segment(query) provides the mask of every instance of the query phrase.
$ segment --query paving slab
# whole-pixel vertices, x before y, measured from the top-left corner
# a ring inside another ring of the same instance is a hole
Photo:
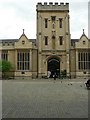
[[[86,79],[70,79],[72,80],[66,79],[58,79],[55,81],[52,79],[33,79],[27,80],[23,79],[25,80],[3,80],[2,83],[2,114],[3,118],[88,118],[88,91],[85,86]]]

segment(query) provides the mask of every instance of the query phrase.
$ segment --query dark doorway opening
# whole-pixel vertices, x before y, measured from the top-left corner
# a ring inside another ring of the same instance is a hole
[[[48,71],[52,72],[51,73],[50,78],[51,76],[51,79],[56,72],[57,77],[61,76],[60,75],[60,61],[58,59],[54,58],[48,60],[48,65],[47,63],[48,67],[47,65]]]

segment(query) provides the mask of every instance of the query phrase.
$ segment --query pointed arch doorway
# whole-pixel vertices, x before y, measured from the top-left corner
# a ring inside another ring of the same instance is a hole
[[[59,60],[56,58],[52,58],[48,60],[47,63],[47,70],[51,72],[51,77],[50,75],[51,79],[56,72],[57,76],[58,78],[60,74],[60,60]]]

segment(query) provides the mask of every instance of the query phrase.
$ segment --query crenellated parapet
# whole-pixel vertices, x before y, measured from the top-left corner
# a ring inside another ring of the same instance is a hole
[[[68,11],[69,13],[69,3],[63,3],[63,2],[59,4],[58,2],[52,3],[54,2],[49,2],[49,4],[46,2],[45,1],[43,5],[40,1],[39,3],[37,3],[36,7],[38,8],[35,10],[40,11],[47,11],[45,10],[49,11],[53,11],[51,10],[58,11]]]

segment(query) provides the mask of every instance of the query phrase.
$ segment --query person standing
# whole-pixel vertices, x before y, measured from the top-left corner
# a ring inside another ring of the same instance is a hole
[[[50,70],[49,72],[48,70],[48,76],[46,77],[50,78],[51,74]]]

